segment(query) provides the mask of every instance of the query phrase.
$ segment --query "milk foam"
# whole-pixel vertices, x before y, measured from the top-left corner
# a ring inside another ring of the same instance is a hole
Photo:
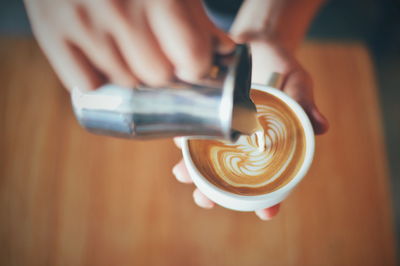
[[[257,104],[258,116],[262,124],[268,124],[268,129],[265,131],[258,131],[254,134],[250,136],[246,136],[242,135],[235,143],[224,143],[224,145],[211,147],[211,160],[214,161],[216,172],[224,181],[232,186],[259,187],[264,186],[274,181],[284,172],[291,161],[297,145],[297,138],[295,134],[291,134],[295,131],[294,125],[289,123],[282,113],[272,107]],[[259,178],[263,176],[269,178],[261,178],[258,183],[249,182],[250,179],[254,180],[255,176]],[[279,165],[279,170],[274,167],[278,160],[283,160]]]
[[[260,151],[261,152],[265,151],[266,146],[265,148],[266,142],[265,144],[264,130],[263,129],[256,131],[254,134],[256,138],[257,142],[258,148]]]

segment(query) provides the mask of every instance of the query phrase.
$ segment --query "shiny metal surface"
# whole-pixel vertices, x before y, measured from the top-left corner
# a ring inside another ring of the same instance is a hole
[[[78,88],[74,88],[71,95],[74,112],[80,124],[88,130],[94,133],[118,137],[133,138],[158,138],[180,136],[192,136],[235,140],[241,133],[238,129],[232,128],[233,108],[240,106],[251,110],[254,115],[248,119],[255,119],[255,107],[249,97],[251,70],[251,58],[247,46],[238,46],[234,54],[227,56],[218,56],[214,59],[214,63],[209,75],[197,84],[191,84],[180,81],[167,88],[155,88],[141,87],[132,89],[124,88],[111,84],[105,85],[94,91],[82,92]]]

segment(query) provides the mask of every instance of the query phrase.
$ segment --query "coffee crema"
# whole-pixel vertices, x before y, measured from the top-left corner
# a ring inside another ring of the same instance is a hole
[[[302,124],[294,112],[287,104],[277,97],[268,93],[253,89],[251,93],[251,97],[257,108],[257,117],[264,130],[265,147],[261,150],[258,142],[259,138],[254,134],[250,136],[242,136],[234,143],[211,140],[194,139],[189,141],[189,149],[191,157],[198,170],[205,178],[218,187],[232,193],[243,195],[258,195],[268,193],[278,189],[289,182],[297,173],[304,161],[306,146],[305,134]]]

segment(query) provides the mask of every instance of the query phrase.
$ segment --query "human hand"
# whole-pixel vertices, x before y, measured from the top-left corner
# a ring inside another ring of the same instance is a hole
[[[211,64],[213,52],[224,54],[231,52],[234,48],[234,44],[225,33],[216,28],[206,15],[200,0],[187,1],[173,0],[24,0],[28,12],[34,33],[41,47],[66,88],[70,89],[77,87],[86,90],[94,89],[105,83],[112,83],[126,87],[131,87],[141,83],[152,86],[166,85],[176,77],[186,81],[194,81],[207,73]]]
[[[265,84],[271,73],[281,73],[283,80],[281,87],[279,88],[288,94],[300,104],[306,112],[310,119],[316,134],[322,134],[328,129],[328,125],[327,121],[317,108],[313,96],[313,90],[311,77],[304,69],[296,59],[293,54],[287,50],[277,42],[265,41],[252,41],[251,45],[253,56],[253,71],[252,82],[261,84]],[[183,183],[193,183],[188,171],[182,159],[178,164],[173,167],[173,172],[177,180]],[[214,207],[215,203],[208,199],[200,190],[196,188],[193,193],[193,197],[196,204],[203,208],[209,209]],[[280,206],[279,204],[272,207],[255,211],[256,215],[263,220],[269,220],[275,216],[279,211]],[[178,147],[180,147],[180,139],[176,137],[175,142]]]
[[[282,81],[279,88],[276,88],[285,92],[300,104],[308,115],[316,135],[323,134],[328,130],[329,126],[328,122],[319,110],[314,100],[313,91],[313,84],[311,76],[309,74],[302,66],[295,57],[294,52],[287,49],[277,41],[258,40],[250,42],[253,55],[253,62],[252,83],[266,84],[273,72],[282,74]]]

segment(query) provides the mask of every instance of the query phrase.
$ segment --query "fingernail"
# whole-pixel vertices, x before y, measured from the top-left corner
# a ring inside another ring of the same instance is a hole
[[[280,204],[278,204],[271,207],[264,209],[258,210],[255,212],[258,217],[262,220],[264,221],[268,221],[274,218],[278,213],[280,208]]]
[[[257,211],[256,214],[261,220],[266,221],[271,220],[272,218],[266,214],[267,213],[263,210],[259,211]]]
[[[182,138],[180,137],[175,137],[173,140],[176,146],[180,149],[181,149],[182,145]]]
[[[197,205],[205,209],[209,209],[213,208],[214,204],[210,202],[206,201],[201,200],[203,199],[197,198],[195,196],[194,200]]]
[[[184,183],[185,181],[184,177],[182,175],[178,169],[178,165],[177,165],[173,167],[172,172],[178,181]]]
[[[204,196],[199,190],[195,190],[193,194],[193,197],[196,204],[201,207],[206,209],[210,209],[214,207],[214,203]]]

